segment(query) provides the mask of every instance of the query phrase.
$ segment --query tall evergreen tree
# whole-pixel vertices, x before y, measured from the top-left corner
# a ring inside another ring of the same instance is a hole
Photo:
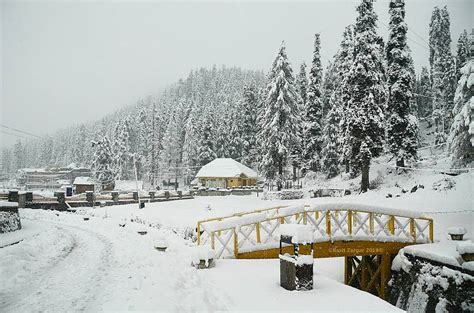
[[[277,56],[273,63],[272,69],[268,75],[267,94],[260,119],[262,128],[258,136],[262,146],[261,150],[263,154],[259,167],[264,177],[270,181],[276,180],[278,189],[281,190],[285,178],[284,172],[290,158],[290,153],[300,144],[298,136],[298,120],[297,105],[298,97],[294,86],[295,81],[291,67],[287,57],[285,46],[283,41]]]
[[[430,60],[433,98],[433,119],[436,125],[436,143],[445,142],[447,130],[449,129],[450,122],[449,113],[453,106],[453,102],[456,80],[455,63],[451,51],[451,45],[450,22],[449,13],[446,6],[441,9],[435,7],[432,14],[430,25],[430,36],[429,40],[430,46]]]
[[[305,169],[313,171],[319,171],[321,167],[322,134],[323,127],[322,122],[323,107],[321,91],[322,79],[322,68],[320,56],[320,34],[315,34],[314,48],[312,66],[309,73],[309,81],[307,99],[305,110],[304,122],[303,145],[303,160],[305,164]]]
[[[91,145],[95,148],[95,152],[92,161],[92,172],[93,176],[100,184],[102,188],[113,186],[114,182],[113,158],[113,154],[110,142],[107,136],[104,136],[103,138],[97,141],[93,141]]]
[[[296,89],[299,96],[299,100],[298,102],[300,110],[304,110],[305,104],[307,103],[308,89],[309,84],[306,71],[306,64],[303,62],[300,66],[300,70],[295,80],[296,82]]]
[[[418,114],[419,117],[426,117],[430,115],[432,111],[432,101],[431,86],[431,82],[430,78],[429,71],[426,67],[422,67],[420,76],[416,83],[416,96],[415,98],[417,102]]]
[[[352,111],[349,108],[348,104],[350,97],[351,88],[347,88],[347,81],[354,62],[355,34],[355,30],[353,25],[348,25],[344,31],[340,49],[336,58],[337,65],[336,65],[338,81],[338,87],[335,91],[333,96],[332,107],[335,107],[335,111],[340,113],[339,118],[338,147],[338,151],[340,151],[340,160],[345,166],[346,173],[348,173],[350,168],[350,147],[349,143],[350,135],[348,131],[348,122],[352,119],[350,115]]]
[[[198,165],[202,166],[212,161],[216,158],[217,158],[217,153],[216,155],[212,136],[212,130],[211,126],[208,122],[203,128],[202,139],[201,137],[200,145],[197,152],[198,152],[197,158],[198,158],[200,164]]]
[[[384,106],[386,94],[384,86],[385,82],[383,60],[383,48],[382,39],[376,34],[376,25],[377,17],[373,9],[373,2],[369,0],[363,0],[357,8],[359,14],[355,24],[356,38],[354,62],[343,88],[350,88],[348,103],[349,118],[347,124],[348,141],[352,170],[360,169],[362,174],[361,187],[361,192],[366,192],[369,187],[369,172],[371,159],[380,155],[383,149],[384,131]]]
[[[457,43],[456,64],[456,68],[457,80],[458,82],[462,74],[461,69],[466,63],[469,59],[470,49],[469,44],[469,40],[468,35],[466,30],[464,29],[459,38]]]
[[[253,167],[256,165],[258,152],[256,138],[259,130],[257,119],[260,106],[260,102],[257,87],[256,89],[255,82],[244,87],[243,94],[242,109],[243,113],[241,117],[242,118],[240,127],[243,129],[242,138],[242,162],[248,166]]]
[[[339,161],[338,138],[338,129],[340,118],[340,112],[338,112],[338,107],[333,98],[330,102],[335,104],[330,108],[328,113],[326,117],[326,122],[323,131],[323,140],[322,159],[323,157],[322,168],[326,174],[327,178],[331,178],[336,176],[339,171]]]
[[[404,1],[396,0],[391,0],[389,7],[390,20],[389,25],[389,38],[386,49],[387,53],[388,100],[387,113],[387,142],[389,151],[393,154],[397,166],[404,167],[407,160],[415,160],[417,156],[417,131],[413,132],[416,123],[416,119],[410,112],[410,101],[414,84],[413,74],[410,67],[411,63],[410,52],[407,42],[407,26],[404,20],[405,16],[405,6]]]
[[[116,180],[128,180],[132,178],[131,172],[130,159],[131,150],[130,147],[130,122],[128,118],[124,118],[124,119],[118,122],[116,127],[115,134],[113,149],[115,176]]]
[[[458,83],[455,99],[455,106],[453,110],[454,120],[450,130],[449,139],[448,137],[449,150],[452,151],[452,164],[455,166],[463,166],[474,161],[474,108],[473,104],[474,96],[474,59],[472,56],[460,71],[462,75]]]

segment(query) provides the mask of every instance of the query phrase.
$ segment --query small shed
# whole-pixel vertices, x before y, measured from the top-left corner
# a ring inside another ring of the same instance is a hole
[[[255,186],[257,183],[258,176],[256,172],[250,168],[230,158],[218,158],[203,166],[198,172],[196,177],[199,181],[199,185],[211,188],[236,188],[250,186]]]
[[[76,177],[73,183],[75,190],[76,194],[86,193],[84,192],[90,191],[94,192],[95,190],[95,181],[90,177]]]

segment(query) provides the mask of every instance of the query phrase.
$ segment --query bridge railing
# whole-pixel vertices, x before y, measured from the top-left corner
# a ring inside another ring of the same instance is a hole
[[[241,213],[223,217],[199,221],[197,227],[198,245],[207,245],[216,251],[216,258],[235,258],[239,253],[276,248],[279,244],[279,225],[288,223],[312,225],[316,242],[335,241],[366,241],[422,243],[433,242],[433,221],[415,212],[368,206],[345,204],[327,204],[316,206],[281,206]]]

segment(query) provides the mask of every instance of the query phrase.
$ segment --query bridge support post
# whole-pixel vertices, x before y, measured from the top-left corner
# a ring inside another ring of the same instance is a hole
[[[373,294],[383,299],[388,299],[388,281],[390,280],[391,272],[391,264],[392,256],[389,254],[383,254],[381,255],[368,255],[360,257],[354,256],[345,256],[345,284]]]

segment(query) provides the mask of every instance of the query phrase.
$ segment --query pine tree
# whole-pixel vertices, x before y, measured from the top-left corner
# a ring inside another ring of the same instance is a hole
[[[474,58],[471,58],[460,71],[462,75],[457,85],[455,100],[455,106],[453,110],[454,120],[453,124],[451,126],[448,142],[450,151],[452,151],[452,162],[453,166],[464,166],[474,161],[474,108],[473,104],[474,94]]]
[[[443,83],[443,59],[439,56],[439,52],[436,50],[434,57],[435,62],[433,67],[432,82],[432,92],[433,100],[432,102],[433,106],[432,115],[433,121],[435,125],[435,144],[445,143],[446,139],[445,128],[445,123],[446,109],[444,95],[444,89],[445,87]]]
[[[461,69],[466,63],[469,59],[469,40],[468,35],[466,30],[464,30],[461,34],[458,40],[457,44],[456,65],[456,69],[457,79],[455,80],[459,81],[460,77],[462,76]]]
[[[307,102],[307,96],[309,84],[306,71],[306,64],[303,62],[300,66],[300,71],[296,77],[295,81],[296,83],[296,90],[299,96],[299,98],[298,102],[300,110],[304,110],[305,105]]]
[[[346,173],[349,173],[350,167],[350,148],[349,141],[348,122],[353,118],[349,115],[353,113],[348,106],[351,94],[350,95],[351,90],[348,88],[347,83],[350,72],[354,62],[355,34],[355,30],[353,25],[348,25],[344,31],[340,49],[336,57],[336,63],[335,67],[337,72],[338,82],[338,87],[331,98],[333,100],[331,106],[335,108],[335,112],[339,112],[338,150],[340,153],[340,162],[344,163]]]
[[[323,80],[322,91],[323,113],[323,121],[328,114],[331,108],[330,100],[333,93],[339,86],[335,83],[338,81],[337,72],[337,64],[330,61],[326,69],[325,74]]]
[[[410,51],[407,44],[407,27],[404,20],[405,14],[405,5],[403,1],[397,0],[391,0],[389,12],[390,16],[389,29],[389,39],[387,43],[387,61],[388,93],[387,120],[387,142],[389,151],[393,154],[397,166],[404,167],[407,160],[415,160],[417,156],[417,131],[413,132],[413,128],[412,121],[416,121],[416,118],[410,114],[410,103],[414,81],[411,65]]]
[[[433,103],[433,120],[436,125],[436,143],[444,142],[446,138],[446,134],[450,124],[450,118],[448,112],[452,111],[456,80],[456,74],[454,58],[451,53],[451,45],[450,22],[449,13],[446,6],[440,10],[437,6],[434,8],[430,24],[430,59],[432,83]]]
[[[93,176],[100,184],[103,189],[114,185],[114,177],[113,162],[114,164],[113,154],[110,142],[107,136],[104,136],[101,140],[92,142],[92,146],[95,148],[95,152],[92,161],[91,167]]]
[[[303,155],[302,157],[304,142],[304,137],[306,112],[306,105],[308,101],[309,82],[307,77],[306,70],[306,64],[302,63],[300,67],[300,71],[296,77],[295,80],[296,85],[295,86],[297,92],[298,98],[298,114],[300,114],[298,121],[302,121],[296,125],[299,129],[297,133],[299,135],[302,145],[295,146],[291,154],[293,170],[293,180],[296,181],[298,174],[298,169],[305,167],[303,163],[305,162]]]
[[[130,155],[131,151],[130,146],[130,123],[128,118],[124,118],[124,119],[118,122],[116,128],[115,132],[114,149],[114,160],[115,178],[118,180],[128,180],[132,178],[132,176],[130,173]]]
[[[262,128],[258,137],[261,143],[261,150],[263,154],[259,167],[264,177],[269,181],[277,180],[278,190],[281,190],[285,179],[284,172],[290,158],[290,154],[300,143],[298,137],[298,115],[297,111],[298,105],[298,97],[294,86],[295,82],[290,64],[287,57],[285,46],[283,41],[277,56],[273,63],[272,69],[268,75],[267,94],[260,119]]]
[[[369,171],[371,159],[380,155],[383,149],[384,131],[383,119],[384,115],[385,91],[384,86],[385,80],[383,62],[383,46],[381,38],[376,34],[376,23],[377,17],[373,9],[373,3],[369,0],[363,0],[357,8],[358,14],[355,27],[356,37],[354,63],[350,71],[344,87],[350,89],[350,96],[348,103],[349,119],[347,123],[348,144],[350,153],[351,167],[355,170],[360,169],[362,173],[361,191],[366,192],[369,187]]]
[[[418,114],[419,117],[426,117],[430,115],[432,111],[432,103],[431,82],[429,72],[426,67],[422,67],[421,73],[419,78],[416,84],[416,92],[417,94],[415,98],[417,102]]]
[[[338,139],[339,115],[338,108],[334,101],[330,101],[330,103],[334,103],[334,105],[330,107],[329,111],[326,117],[326,123],[323,130],[324,135],[323,140],[323,144],[322,155],[323,159],[322,166],[324,172],[325,172],[328,179],[334,177],[338,174],[339,170],[339,162]]]
[[[305,164],[305,169],[313,171],[319,171],[321,167],[322,133],[323,128],[322,121],[323,108],[321,91],[322,79],[322,69],[320,57],[320,35],[315,33],[315,38],[312,65],[309,75],[309,81],[307,99],[305,110],[303,134],[303,161]]]
[[[260,106],[258,91],[254,82],[252,84],[245,86],[243,92],[242,110],[243,112],[241,118],[242,118],[241,125],[243,131],[241,139],[242,141],[242,162],[249,167],[254,167],[257,162],[258,149],[257,148],[256,137],[259,130],[258,127],[257,117]]]
[[[199,166],[201,167],[212,161],[217,158],[217,154],[214,151],[214,146],[212,136],[212,129],[210,123],[206,123],[203,128],[202,139],[201,137],[200,145],[197,152],[197,157]]]

